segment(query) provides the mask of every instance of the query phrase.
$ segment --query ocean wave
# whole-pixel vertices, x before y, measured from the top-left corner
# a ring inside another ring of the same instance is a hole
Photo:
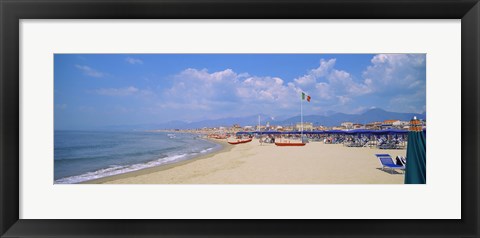
[[[139,170],[156,166],[168,164],[172,162],[179,161],[188,156],[190,154],[178,154],[180,155],[175,155],[158,159],[144,163],[129,165],[122,166],[118,165],[113,165],[107,168],[96,170],[98,171],[89,172],[79,175],[67,177],[55,180],[55,184],[70,184],[79,183],[91,180],[125,173]]]
[[[72,176],[67,177],[55,180],[55,184],[73,184],[101,178],[116,175],[139,170],[153,167],[172,163],[180,161],[185,159],[189,157],[192,157],[201,153],[202,154],[212,151],[214,147],[204,149],[199,152],[179,154],[160,158],[152,161],[130,165],[112,165],[107,168],[96,170],[98,171],[88,172],[80,175]]]
[[[213,150],[213,146],[212,148],[208,148],[201,151],[199,152],[201,153],[205,153],[210,151]]]

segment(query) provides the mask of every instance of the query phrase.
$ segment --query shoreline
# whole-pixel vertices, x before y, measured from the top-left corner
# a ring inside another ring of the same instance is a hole
[[[212,152],[185,160],[177,162],[156,166],[128,172],[99,178],[81,182],[73,184],[103,184],[109,182],[115,181],[116,180],[129,178],[146,175],[170,169],[187,164],[194,162],[194,161],[206,159],[214,156],[220,153],[228,152],[234,147],[226,142],[227,141],[208,138],[200,138],[206,140],[221,146],[221,148]]]
[[[277,184],[305,184],[404,184],[404,172],[398,171],[382,170],[378,159],[374,154],[379,153],[388,153],[394,158],[399,155],[405,156],[407,150],[381,150],[376,148],[362,147],[346,147],[340,144],[326,144],[319,142],[313,142],[301,147],[280,147],[273,144],[261,144],[256,140],[248,143],[236,145],[231,145],[213,153],[192,160],[114,176],[88,182],[92,183],[119,184],[157,184],[162,185],[185,184],[235,184],[239,185],[256,184],[270,185]],[[214,141],[228,143],[224,141]]]

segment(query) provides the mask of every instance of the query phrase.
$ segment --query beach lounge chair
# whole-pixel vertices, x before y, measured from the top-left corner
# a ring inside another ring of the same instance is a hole
[[[395,159],[395,163],[396,165],[405,166],[405,163],[404,165],[400,158],[400,156],[397,156]]]
[[[404,166],[406,165],[406,158],[402,156],[399,156],[400,161],[401,161]]]
[[[392,174],[395,169],[405,170],[405,166],[401,165],[397,165],[393,160],[389,154],[375,154],[379,160],[381,164],[383,171],[385,168],[389,168]]]

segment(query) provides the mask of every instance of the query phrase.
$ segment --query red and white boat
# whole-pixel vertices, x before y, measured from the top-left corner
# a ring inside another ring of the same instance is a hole
[[[305,146],[306,144],[307,143],[297,142],[275,142],[275,145],[278,146]]]
[[[247,139],[238,139],[235,141],[226,141],[230,144],[234,144],[232,145],[246,143],[251,142],[253,138],[249,138]]]

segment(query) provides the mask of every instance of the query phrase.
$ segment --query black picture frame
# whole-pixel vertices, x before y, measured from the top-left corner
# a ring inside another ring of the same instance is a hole
[[[112,236],[131,237],[208,237],[212,236],[227,237],[301,237],[306,236],[327,237],[479,237],[479,134],[479,84],[480,30],[479,26],[480,6],[477,0],[420,0],[416,1],[404,0],[265,0],[175,0],[121,0],[117,1],[101,0],[94,1],[88,0],[0,0],[1,30],[0,60],[1,72],[0,87],[1,91],[0,104],[0,231],[1,237],[108,237]],[[447,19],[461,19],[461,86],[462,94],[461,117],[462,153],[461,184],[462,219],[456,220],[193,220],[31,220],[19,219],[19,150],[19,20],[24,19],[163,19],[173,19],[243,19]]]

